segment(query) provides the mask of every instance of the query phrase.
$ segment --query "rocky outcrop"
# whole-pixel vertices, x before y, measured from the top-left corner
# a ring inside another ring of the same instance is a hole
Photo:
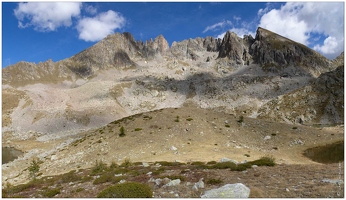
[[[305,70],[312,75],[316,77],[325,72],[332,70],[332,67],[330,61],[315,51],[303,45],[281,36],[263,28],[259,27],[257,30],[255,40],[250,48],[250,55],[252,55],[254,62],[261,65],[264,70],[271,72],[277,72],[282,71],[285,67],[290,66],[294,66]]]
[[[344,66],[339,66],[336,70],[329,72],[323,74],[308,85],[291,93],[282,95],[270,101],[261,107],[258,112],[259,113],[258,118],[268,118],[279,122],[309,124],[320,124],[343,123],[344,119]]]
[[[203,47],[206,48],[207,51],[214,52],[218,52],[220,50],[220,46],[222,41],[222,39],[218,38],[216,39],[210,36],[207,36],[203,42]]]
[[[148,59],[154,59],[156,55],[165,55],[165,52],[169,49],[169,45],[166,39],[161,35],[160,35],[153,40],[146,41],[146,42],[142,51],[143,52],[143,56]]]
[[[251,55],[249,53],[249,46],[253,41],[252,37],[250,36],[245,36],[243,41],[243,39],[239,37],[233,32],[228,31],[225,35],[220,46],[220,48],[218,58],[227,58],[230,60],[236,62],[233,64],[240,65],[249,65],[251,59]]]

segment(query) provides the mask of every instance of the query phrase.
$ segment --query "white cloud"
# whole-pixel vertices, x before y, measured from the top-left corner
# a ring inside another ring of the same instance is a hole
[[[217,23],[210,26],[208,26],[204,29],[203,33],[207,32],[208,31],[214,31],[218,29],[226,26],[227,25],[232,25],[232,22],[228,20],[224,20],[221,22]]]
[[[338,47],[338,40],[334,37],[330,37],[330,36],[325,39],[323,44],[322,46],[318,44],[314,46],[314,50],[322,52],[324,54],[334,54],[339,50]]]
[[[82,3],[76,2],[77,3],[61,2],[31,2],[27,3],[19,3],[17,8],[13,11],[15,15],[18,20],[18,26],[21,28],[25,28],[33,25],[35,31],[40,31],[45,32],[54,31],[58,28],[62,26],[68,27],[72,25],[72,17],[76,17],[80,15],[80,10]]]
[[[84,8],[86,12],[92,15],[95,15],[97,12],[97,8],[96,8],[91,5],[84,4]]]
[[[332,59],[341,53],[344,48],[344,2],[288,2],[279,9],[273,9],[268,12],[269,9],[260,9],[257,14],[263,14],[260,20],[259,26],[270,30],[284,36],[301,43],[312,47],[316,50],[321,52],[325,57]],[[326,38],[323,44],[315,44],[314,38],[312,38],[311,33],[317,33],[325,36]]]
[[[126,19],[119,13],[109,10],[109,11],[101,13],[96,16],[92,18],[87,17],[80,19],[77,25],[77,29],[79,33],[79,39],[81,39],[87,41],[98,41],[102,39],[108,35],[114,33],[114,30],[122,28],[125,24],[126,23]]]

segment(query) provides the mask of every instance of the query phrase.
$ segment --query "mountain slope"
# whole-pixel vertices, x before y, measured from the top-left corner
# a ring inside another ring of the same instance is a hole
[[[308,85],[290,93],[282,95],[275,99],[268,102],[259,109],[259,118],[269,118],[280,122],[303,123],[315,123],[319,124],[338,123],[344,123],[344,66],[342,65],[333,71],[324,73],[314,80]]]
[[[202,108],[210,108],[240,115],[255,117],[259,114],[269,120],[275,120],[281,112],[274,115],[263,114],[276,111],[268,111],[262,106],[276,98],[307,86],[319,74],[335,69],[343,60],[343,54],[335,60],[330,61],[309,48],[262,28],[258,28],[256,37],[246,36],[242,39],[232,32],[227,32],[222,40],[211,37],[191,39],[173,43],[170,48],[165,38],[161,35],[154,39],[146,42],[136,41],[130,33],[118,33],[108,36],[96,44],[72,57],[55,63],[51,61],[36,64],[32,63],[21,62],[3,69],[3,99],[12,99],[12,102],[3,104],[3,131],[12,131],[22,137],[30,137],[30,131],[45,135],[48,133],[66,135],[85,129],[98,127],[121,117],[148,111],[170,107],[181,107],[185,105],[191,105]],[[332,112],[327,112],[322,123],[335,123]],[[341,103],[337,103],[335,109],[340,110]],[[338,121],[342,120],[344,116],[340,115]],[[274,106],[264,106],[270,109]]]

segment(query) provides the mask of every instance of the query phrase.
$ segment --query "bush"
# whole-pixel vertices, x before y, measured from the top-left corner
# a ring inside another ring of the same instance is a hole
[[[66,183],[79,181],[83,179],[79,176],[75,174],[75,170],[73,170],[65,174],[61,175],[61,179],[62,183]]]
[[[217,163],[209,168],[218,169],[227,169],[229,168],[234,169],[236,168],[236,164],[232,162],[224,162],[220,163]]]
[[[125,158],[125,159],[121,165],[119,166],[124,167],[128,167],[132,165],[132,164],[129,158]]]
[[[92,169],[92,174],[97,174],[102,172],[106,170],[107,170],[107,165],[103,162],[102,161],[98,162],[98,160],[96,160],[96,164],[95,165]]]
[[[218,163],[215,161],[211,161],[207,162],[208,165],[212,165]]]
[[[275,158],[266,156],[264,156],[257,160],[249,162],[251,165],[264,166],[274,166],[275,164]]]
[[[111,186],[107,188],[100,192],[97,196],[99,198],[151,198],[152,196],[152,192],[151,188],[147,185],[135,182],[128,182],[126,183],[118,184],[114,186]]]
[[[152,172],[152,175],[158,175],[166,170],[166,168],[165,167],[161,167],[156,170],[157,171]]]
[[[56,188],[54,189],[53,189],[42,192],[42,196],[47,198],[51,198],[58,194],[60,194],[60,188]]]
[[[141,131],[143,129],[141,128],[135,128],[135,131]]]
[[[208,180],[207,179],[206,183],[212,185],[214,185],[221,184],[223,181],[219,179],[215,179],[213,178]]]
[[[154,163],[156,166],[157,163],[161,165],[162,166],[176,166],[183,165],[183,163],[175,162],[162,161],[159,161]]]
[[[206,163],[199,161],[195,161],[190,164],[192,165],[204,165]]]

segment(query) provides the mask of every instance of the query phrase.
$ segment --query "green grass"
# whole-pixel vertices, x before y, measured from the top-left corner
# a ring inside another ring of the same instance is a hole
[[[128,182],[126,183],[118,184],[114,186],[111,186],[107,188],[100,192],[97,196],[99,198],[151,198],[153,194],[151,188],[147,185],[141,183],[133,182]]]
[[[135,131],[141,131],[143,129],[141,128],[135,128]]]

